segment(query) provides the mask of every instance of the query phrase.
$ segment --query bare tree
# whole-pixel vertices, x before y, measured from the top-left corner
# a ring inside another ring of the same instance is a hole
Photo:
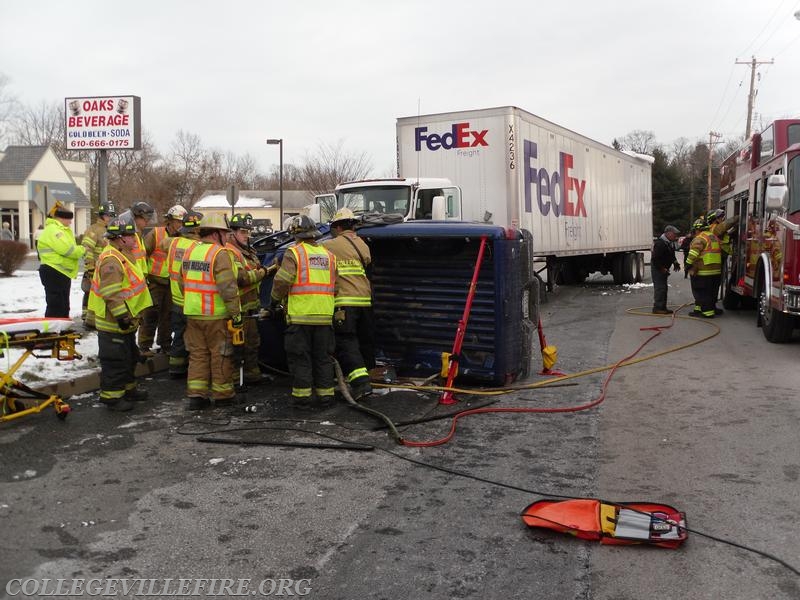
[[[341,139],[335,146],[323,143],[319,150],[313,155],[306,155],[305,162],[300,168],[300,179],[304,188],[315,195],[332,191],[341,182],[366,178],[372,169],[371,163],[364,152],[351,154],[343,150],[343,143]]]
[[[635,130],[630,132],[620,139],[615,141],[615,146],[620,145],[618,149],[631,151],[643,154],[652,154],[659,146],[656,141],[656,137],[653,131]]]
[[[52,145],[58,157],[65,157],[64,133],[65,129],[65,117],[63,109],[58,103],[50,104],[42,101],[37,107],[23,107],[12,122],[11,135],[13,142],[17,144],[37,146],[44,145]]]

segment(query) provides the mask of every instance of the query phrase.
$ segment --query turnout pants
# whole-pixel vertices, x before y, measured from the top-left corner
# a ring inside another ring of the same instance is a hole
[[[245,341],[244,354],[244,373],[245,383],[259,382],[261,379],[261,370],[259,364],[260,332],[255,318],[244,319],[244,337]]]
[[[716,296],[719,289],[720,275],[709,275],[703,276],[695,275],[691,277],[691,287],[695,302],[694,310],[701,313],[707,317],[714,316],[715,312]]]
[[[184,341],[184,336],[187,320],[183,312],[183,306],[172,305],[171,315],[172,344],[169,350],[169,371],[170,375],[182,376],[186,375],[188,366],[188,358],[189,354]]]
[[[71,279],[65,275],[48,265],[41,264],[39,268],[39,273],[40,279],[45,291],[46,306],[45,317],[64,318],[68,318],[70,310],[70,293]]]
[[[291,324],[287,326],[284,338],[284,345],[292,381],[292,396],[297,399],[306,400],[312,398],[312,391],[320,398],[333,398],[335,388],[335,375],[332,357],[335,347],[333,328],[329,325],[305,325]]]
[[[228,400],[234,398],[235,394],[233,382],[233,365],[232,361],[233,349],[230,333],[227,329],[227,319],[204,320],[188,317],[184,337],[189,356],[187,380],[187,395],[191,397],[210,398],[214,400]]]
[[[338,308],[337,310],[344,310],[345,317],[344,321],[334,321],[334,325],[336,356],[348,383],[357,383],[361,381],[367,381],[369,377],[368,369],[365,358],[362,354],[362,338],[366,339],[367,351],[372,353],[371,316],[371,307],[355,307],[347,306]],[[374,367],[374,356],[371,361]]]
[[[98,331],[98,356],[100,364],[100,401],[113,401],[121,399],[127,391],[135,388],[135,368],[140,354],[136,345],[136,332],[132,331],[128,333],[117,333]]]
[[[152,299],[153,305],[144,311],[142,317],[142,322],[139,329],[138,344],[141,349],[149,350],[152,346],[156,340],[162,352],[168,352],[172,343],[171,312],[172,306],[172,298],[169,283],[163,283],[150,278],[147,283]]]

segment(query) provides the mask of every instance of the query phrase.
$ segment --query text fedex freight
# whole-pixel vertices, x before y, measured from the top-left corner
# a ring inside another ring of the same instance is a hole
[[[407,178],[446,178],[461,188],[462,209],[458,217],[467,220],[490,222],[510,228],[528,230],[532,234],[536,255],[548,259],[548,277],[559,274],[564,281],[582,280],[590,271],[613,272],[615,281],[626,282],[641,279],[643,268],[643,250],[648,250],[652,242],[652,216],[651,157],[624,153],[515,107],[506,107],[406,117],[397,119],[398,175]]]

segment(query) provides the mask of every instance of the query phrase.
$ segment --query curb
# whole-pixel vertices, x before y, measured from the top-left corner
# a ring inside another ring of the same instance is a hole
[[[72,379],[33,388],[39,391],[50,394],[55,394],[64,399],[73,396],[96,391],[100,389],[100,372],[98,371]],[[157,373],[168,369],[168,356],[165,354],[158,354],[147,359],[145,363],[137,365],[136,372],[136,378]]]

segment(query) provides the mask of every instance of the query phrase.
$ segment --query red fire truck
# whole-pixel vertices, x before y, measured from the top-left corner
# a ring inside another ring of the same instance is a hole
[[[746,145],[723,162],[720,178],[720,203],[727,216],[739,215],[738,225],[733,236],[732,253],[724,260],[721,291],[723,306],[728,309],[757,307],[757,322],[768,341],[778,343],[790,340],[794,328],[800,324],[800,120],[783,119],[775,121],[760,133],[755,134]]]

